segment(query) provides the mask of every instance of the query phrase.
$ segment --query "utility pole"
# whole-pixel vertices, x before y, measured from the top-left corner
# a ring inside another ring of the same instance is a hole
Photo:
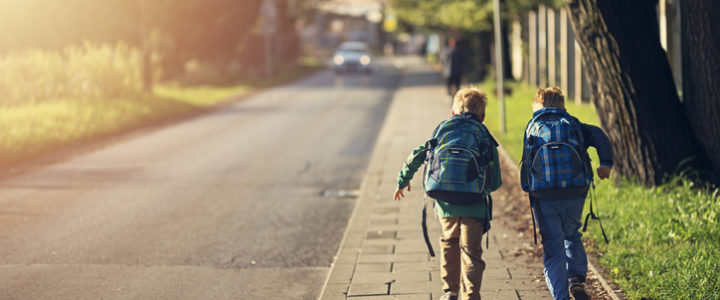
[[[495,54],[495,68],[497,80],[497,93],[499,101],[499,112],[500,128],[502,133],[505,134],[507,130],[506,125],[506,119],[503,82],[504,78],[503,66],[501,29],[500,8],[499,0],[493,0],[494,12]]]

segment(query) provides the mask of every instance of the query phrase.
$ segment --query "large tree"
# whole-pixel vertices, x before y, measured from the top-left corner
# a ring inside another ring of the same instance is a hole
[[[657,0],[566,0],[565,5],[569,10],[576,37],[581,47],[595,105],[603,126],[611,139],[616,158],[615,168],[620,174],[640,180],[648,184],[660,184],[667,174],[676,172],[683,167],[702,168],[706,163],[706,156],[694,136],[684,108],[679,99],[666,55],[660,44],[656,10]]]
[[[692,128],[711,160],[715,169],[720,171],[720,0],[694,0],[681,2],[682,36],[683,100]]]

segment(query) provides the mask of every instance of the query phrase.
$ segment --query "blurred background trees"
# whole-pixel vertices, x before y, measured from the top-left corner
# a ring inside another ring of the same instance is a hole
[[[217,73],[215,79],[236,77],[245,74],[260,75],[256,70],[263,61],[262,43],[258,41],[260,23],[258,12],[262,0],[185,0],[181,1],[163,0],[106,0],[102,1],[84,0],[34,0],[30,1],[7,0],[0,2],[0,55],[32,48],[56,50],[72,45],[77,45],[88,42],[97,44],[122,42],[136,48],[151,52],[154,74],[165,79],[183,79],[189,69],[194,70],[205,68]],[[297,39],[294,27],[296,16],[291,6],[296,2],[284,1],[275,1],[278,10],[277,31],[274,38],[286,48],[297,49]],[[275,60],[292,62],[297,59],[298,51],[273,52]],[[282,62],[275,65],[282,67]]]

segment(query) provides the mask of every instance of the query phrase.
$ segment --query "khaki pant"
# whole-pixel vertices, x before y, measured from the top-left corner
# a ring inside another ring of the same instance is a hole
[[[448,218],[440,218],[442,230],[442,236],[440,240],[441,250],[441,276],[443,283],[443,292],[451,291],[460,294],[464,294],[466,300],[479,300],[482,277],[486,264],[482,257],[482,236],[484,223],[476,219],[468,217],[452,217]]]

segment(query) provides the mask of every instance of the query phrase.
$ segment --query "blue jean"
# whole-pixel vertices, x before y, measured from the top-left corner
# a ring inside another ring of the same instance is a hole
[[[581,240],[582,234],[579,230],[580,229],[585,197],[580,197],[561,200],[542,200],[538,199],[534,200],[535,217],[538,222],[543,243],[544,251],[543,257],[545,278],[547,285],[555,300],[569,300],[568,281],[570,277],[577,277],[584,282],[587,272],[587,256]]]

